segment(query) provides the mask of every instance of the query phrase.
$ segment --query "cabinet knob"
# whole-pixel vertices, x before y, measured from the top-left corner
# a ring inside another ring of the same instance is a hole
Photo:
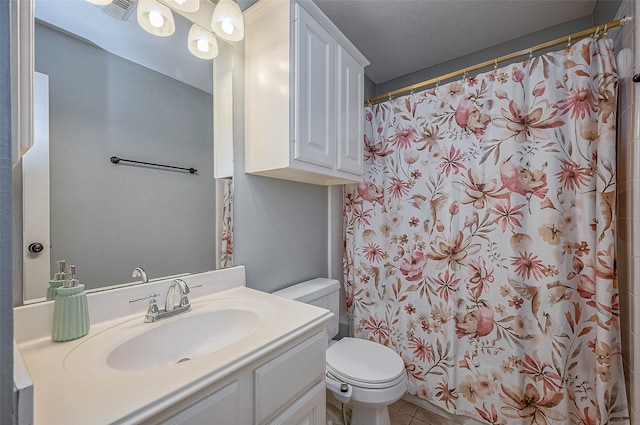
[[[28,251],[35,254],[38,254],[44,250],[44,246],[42,243],[38,242],[32,242],[28,247]]]

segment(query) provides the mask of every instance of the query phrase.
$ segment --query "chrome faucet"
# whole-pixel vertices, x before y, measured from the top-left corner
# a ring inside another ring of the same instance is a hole
[[[181,279],[175,279],[170,285],[167,291],[164,309],[159,309],[157,303],[156,298],[160,294],[153,293],[146,297],[128,300],[132,303],[146,299],[149,299],[149,306],[145,315],[144,322],[150,323],[185,312],[190,311],[191,307],[188,295],[190,292],[189,287],[185,281]]]
[[[182,309],[190,307],[190,303],[188,297],[190,290],[187,284],[184,280],[180,279],[175,279],[171,284],[167,292],[165,303],[165,311],[173,311],[177,309]]]
[[[132,277],[140,277],[141,279],[141,283],[146,283],[149,281],[147,275],[145,271],[142,267],[136,267],[133,272]]]

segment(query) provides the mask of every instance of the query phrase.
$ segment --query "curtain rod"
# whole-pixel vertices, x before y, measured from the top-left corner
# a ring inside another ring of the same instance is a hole
[[[427,80],[382,94],[365,100],[365,105],[385,99],[390,99],[394,96],[403,93],[413,91],[428,85],[441,82],[460,75],[466,76],[470,72],[491,66],[497,67],[498,63],[510,60],[525,55],[530,55],[534,52],[542,50],[565,43],[569,45],[574,41],[590,36],[599,36],[601,32],[606,36],[608,30],[616,27],[623,26],[632,20],[632,17],[625,16],[621,19],[617,20],[585,30],[560,38],[525,49],[474,65],[469,67],[445,74],[438,77]]]

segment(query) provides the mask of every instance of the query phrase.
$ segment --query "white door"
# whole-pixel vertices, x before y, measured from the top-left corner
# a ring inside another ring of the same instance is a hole
[[[337,99],[337,117],[336,121],[337,131],[337,169],[346,172],[361,176],[363,172],[363,127],[364,75],[363,66],[346,50],[338,44],[336,52],[338,76],[336,95]]]
[[[294,130],[295,138],[294,159],[333,169],[335,161],[335,140],[333,120],[334,113],[332,109],[335,101],[332,75],[333,71],[333,60],[332,55],[335,41],[326,29],[321,25],[300,5],[296,4],[297,17],[296,21],[295,104],[294,112],[295,118]]]
[[[45,297],[50,277],[50,228],[49,189],[49,81],[47,75],[35,72],[34,77],[33,103],[34,129],[34,144],[25,154],[22,159],[23,179],[23,300],[29,300]]]

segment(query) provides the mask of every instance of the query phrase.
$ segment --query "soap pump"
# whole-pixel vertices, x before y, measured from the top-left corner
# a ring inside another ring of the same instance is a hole
[[[87,297],[84,291],[85,284],[79,284],[76,274],[76,266],[69,266],[69,273],[62,286],[57,288],[54,306],[53,320],[51,337],[53,341],[67,341],[79,338],[87,334],[90,326],[88,310]]]
[[[57,292],[57,288],[62,287],[67,276],[66,273],[66,260],[60,260],[56,262],[57,273],[56,271],[52,278],[49,282],[49,286],[46,292],[46,300],[51,300],[55,299]]]

